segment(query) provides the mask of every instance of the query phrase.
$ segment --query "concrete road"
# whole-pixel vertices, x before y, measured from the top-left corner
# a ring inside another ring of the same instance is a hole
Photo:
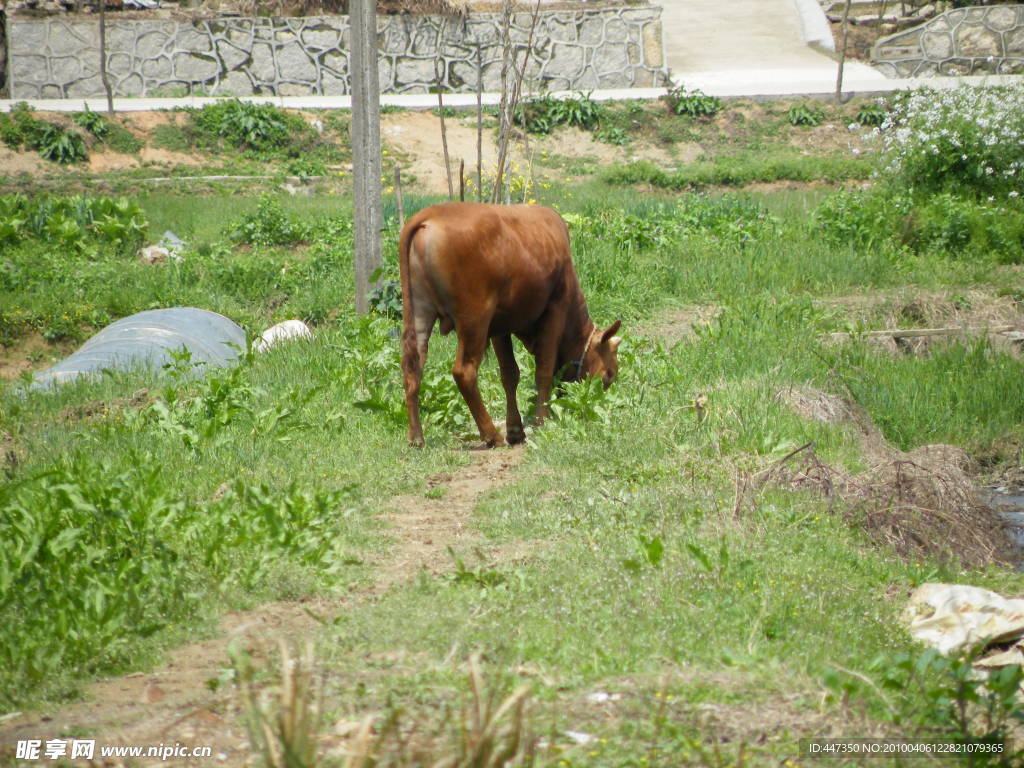
[[[789,93],[826,93],[835,88],[838,62],[825,50],[833,47],[831,31],[817,0],[663,0],[663,23],[667,62],[675,82],[722,95],[781,95]],[[886,78],[865,64],[847,61],[844,75],[844,90],[884,90],[887,86]]]

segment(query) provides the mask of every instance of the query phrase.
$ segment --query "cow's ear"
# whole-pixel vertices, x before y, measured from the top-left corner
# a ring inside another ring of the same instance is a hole
[[[603,332],[601,339],[601,343],[606,344],[609,342],[621,326],[621,320],[619,319],[614,322],[608,329]]]
[[[608,345],[610,349],[613,353],[617,351],[618,346],[621,344],[622,338],[618,336],[614,336],[609,340]]]

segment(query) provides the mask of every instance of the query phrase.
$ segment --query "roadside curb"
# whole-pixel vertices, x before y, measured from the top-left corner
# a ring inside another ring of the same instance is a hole
[[[706,94],[723,98],[750,98],[759,99],[828,96],[835,93],[835,69],[824,68],[817,70],[739,70],[723,72],[695,72],[676,75],[675,84],[702,90]],[[958,77],[887,79],[859,62],[848,62],[843,92],[856,95],[882,94],[928,87],[939,90],[956,88],[961,86],[982,87],[1019,84],[1024,81],[1024,75],[990,75]],[[234,97],[196,97],[181,98],[114,98],[114,112],[153,111],[198,108]],[[298,110],[331,109],[351,109],[351,96],[240,96],[240,100]],[[15,104],[25,102],[41,112],[78,112],[89,108],[103,112],[106,100],[93,98],[87,99],[0,100],[0,112],[9,112]],[[589,97],[596,101],[654,100],[667,94],[667,88],[639,88],[588,91]],[[436,109],[437,97],[433,94],[381,94],[380,105],[417,110]],[[460,93],[444,95],[445,107],[469,109],[476,106],[476,95]],[[484,93],[482,99],[484,106],[500,105],[500,93]],[[578,95],[577,90],[550,93],[554,98],[566,98]]]

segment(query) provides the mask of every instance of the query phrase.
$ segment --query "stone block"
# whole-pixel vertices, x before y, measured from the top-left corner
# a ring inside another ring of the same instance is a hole
[[[51,84],[46,84],[41,87],[39,93],[39,97],[44,99],[59,98],[64,98],[64,93],[62,87]]]
[[[131,73],[117,81],[116,85],[111,86],[115,93],[120,96],[141,96],[144,92],[142,75],[135,73]]]
[[[254,92],[252,80],[244,71],[231,71],[222,76],[218,82],[214,90],[219,95],[226,95],[239,96],[252,95]]]
[[[308,49],[321,50],[325,50],[337,48],[340,38],[340,30],[331,27],[325,24],[318,24],[306,28],[301,33],[300,38],[304,46]]]
[[[554,44],[551,57],[546,64],[544,70],[545,74],[556,73],[560,76],[572,79],[581,74],[585,64],[584,50],[581,46],[572,44]]]
[[[593,68],[588,67],[585,71],[574,79],[569,87],[573,90],[579,90],[583,91],[592,90],[600,87],[600,80]]]
[[[559,17],[550,17],[545,19],[541,27],[547,38],[555,42],[577,42],[579,37],[577,25],[572,20]]]
[[[135,40],[134,47],[135,56],[141,59],[150,59],[156,57],[164,52],[166,46],[171,39],[171,37],[161,30],[147,30],[143,29]]]
[[[52,48],[55,42],[54,34],[59,34],[66,39],[69,39],[69,44],[74,45],[74,40],[84,45],[95,47],[98,43],[98,22],[92,21],[69,21],[59,20],[51,23],[49,33],[49,41]],[[114,26],[126,23],[116,21],[110,26]]]
[[[209,34],[200,27],[180,25],[175,35],[174,44],[175,49],[182,52],[194,52],[205,53],[213,50],[212,40]]]
[[[477,44],[498,43],[501,39],[500,31],[496,22],[492,20],[472,20],[466,23],[466,34],[465,39],[472,44]]]
[[[80,79],[68,84],[65,89],[66,96],[69,98],[81,98],[106,95],[102,83],[98,75]]]
[[[249,53],[225,40],[221,39],[216,42],[216,52],[222,71],[229,71],[237,69],[249,61]]]
[[[398,59],[396,66],[394,79],[396,84],[399,88],[415,84],[420,84],[427,86],[434,83],[434,59]]]
[[[38,85],[48,81],[47,70],[47,58],[41,55],[21,55],[11,60],[10,77],[12,82]]]
[[[904,70],[910,74],[903,75],[907,77],[934,77],[939,75],[939,63],[928,61],[920,61],[916,62],[908,62]]]
[[[502,67],[500,61],[485,64],[483,68],[483,82],[485,91],[500,91],[501,85],[501,71]]]
[[[403,54],[408,50],[410,42],[408,23],[403,16],[390,16],[378,32],[378,49],[381,53],[394,54]]]
[[[547,91],[557,91],[570,90],[574,87],[573,82],[566,78],[554,75],[550,76],[546,75],[541,79]]]
[[[64,56],[62,57],[55,57],[50,60],[50,77],[55,81],[59,83],[64,83],[81,77],[83,73],[80,60],[74,56]]]
[[[649,68],[661,70],[665,65],[664,54],[662,40],[661,25],[650,23],[644,26],[643,31],[644,65]]]
[[[107,55],[107,67],[108,73],[115,77],[126,76],[134,71],[133,63],[133,58],[129,55],[125,53],[113,53]]]
[[[16,20],[12,19],[8,22],[9,36],[8,43],[10,55],[15,56],[25,54],[37,54],[43,51],[48,41],[49,33],[47,22]],[[54,50],[60,50],[62,45],[67,45],[66,36],[62,34]]]
[[[945,76],[962,76],[971,74],[973,67],[973,62],[969,59],[955,58],[939,63],[937,70],[939,74]]]
[[[578,24],[578,39],[580,43],[587,45],[599,45],[604,39],[604,21],[601,17],[591,14],[587,14],[582,16]]]
[[[349,85],[347,77],[337,75],[329,71],[324,71],[321,78],[322,82],[321,88],[324,95],[333,96],[348,95],[349,91]]]
[[[1005,39],[1006,48],[1005,53],[1009,57],[1018,56],[1024,56],[1024,27],[1020,27],[1006,34]]]
[[[240,24],[234,23],[229,25],[223,34],[224,39],[243,50],[250,50],[254,40],[254,30],[251,24]]]
[[[957,55],[963,57],[993,57],[1001,55],[1000,34],[979,25],[971,25],[963,24],[955,32],[955,44]]]
[[[347,53],[338,50],[334,50],[323,53],[320,59],[321,66],[339,75],[343,75],[347,74],[349,70],[349,66]],[[379,62],[379,69],[382,63]]]
[[[314,95],[316,92],[315,84],[290,82],[280,82],[277,87],[276,95],[283,96],[303,96]]]
[[[602,76],[613,73],[620,75],[631,68],[626,44],[609,44],[595,49],[593,56],[593,65],[598,75]]]
[[[989,9],[984,21],[988,27],[997,31],[1006,31],[1011,29],[1018,24],[1018,14],[1016,8],[1009,6],[997,6]]]
[[[188,52],[177,52],[172,57],[172,64],[175,77],[190,82],[201,82],[215,78],[219,71],[219,66],[213,57],[201,54]]]
[[[620,19],[611,19],[606,23],[604,31],[604,40],[608,43],[619,43],[626,42],[629,38],[629,27]]]
[[[390,58],[380,58],[378,61],[378,79],[379,87],[381,92],[392,92],[395,87],[395,73],[396,65],[394,59]],[[351,82],[348,86],[351,87]]]
[[[661,16],[661,10],[660,9],[624,9],[619,12],[620,17],[629,24],[643,25],[652,22],[657,22]]]
[[[997,69],[997,74],[1021,74],[1024,70],[1024,57],[1020,57],[1016,58],[1007,58],[1001,61]]]
[[[129,24],[121,23],[114,25],[108,25],[106,37],[106,47],[108,52],[121,52],[132,54],[134,50],[137,37],[142,28],[139,24],[133,23]],[[98,44],[98,24],[97,26],[97,46]]]
[[[930,30],[921,35],[921,49],[925,58],[938,61],[951,57],[955,51],[952,35],[948,33],[935,33]]]
[[[250,70],[255,81],[266,83],[273,83],[276,79],[276,70],[272,48],[269,43],[261,42],[256,42],[252,48]]]
[[[143,61],[141,65],[141,71],[144,77],[155,80],[165,80],[173,77],[173,71],[170,60],[168,56],[159,56]]]
[[[410,51],[413,56],[427,56],[432,57],[436,55],[438,48],[439,33],[437,28],[425,25],[421,25],[411,33],[411,42]]]
[[[282,45],[278,48],[276,53],[277,73],[279,78],[300,82],[315,83],[317,78],[317,70],[315,61],[296,43],[286,45]]]
[[[452,86],[464,91],[476,91],[477,71],[475,64],[470,64],[466,62],[455,62],[450,65],[449,74],[449,82]]]

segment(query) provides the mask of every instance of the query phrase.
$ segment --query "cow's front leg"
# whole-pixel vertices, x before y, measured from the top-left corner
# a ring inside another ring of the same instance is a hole
[[[526,439],[521,416],[517,404],[517,388],[520,378],[520,370],[514,355],[512,340],[511,336],[494,336],[491,341],[500,369],[502,382],[506,397],[506,439],[510,445],[521,443]]]
[[[537,400],[535,418],[535,424],[540,425],[549,416],[549,403],[551,395],[557,359],[557,353],[565,323],[564,313],[549,311],[548,316],[536,345],[535,354]]]
[[[477,425],[481,438],[488,447],[493,447],[504,443],[504,439],[497,430],[484,404],[478,388],[478,371],[487,345],[486,324],[482,330],[456,327],[459,340],[452,372],[454,379],[470,410]]]

